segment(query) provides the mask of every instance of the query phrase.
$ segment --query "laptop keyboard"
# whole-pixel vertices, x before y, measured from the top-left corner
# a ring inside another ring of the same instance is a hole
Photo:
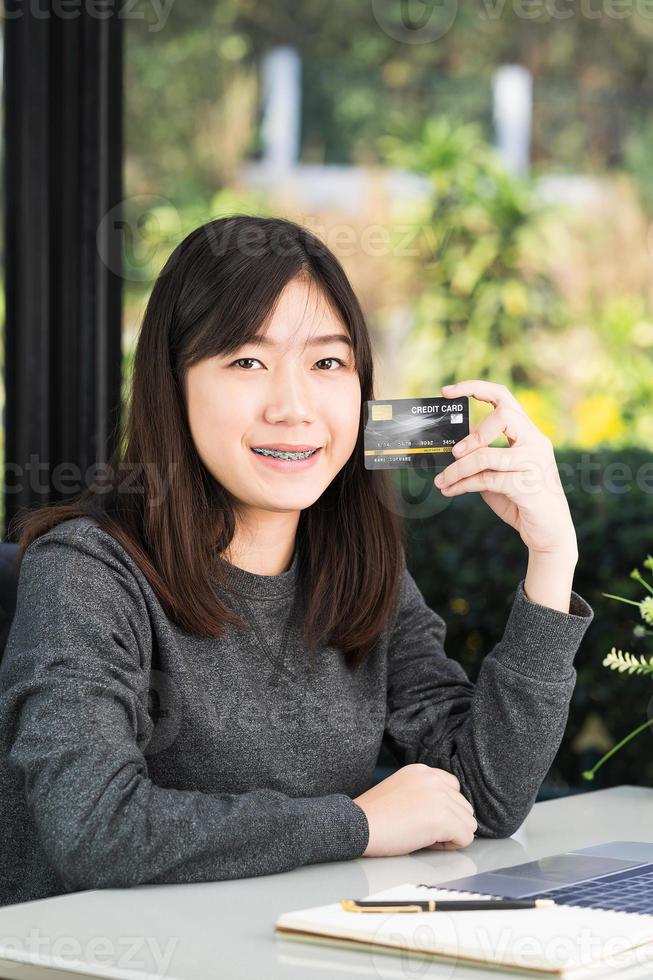
[[[633,869],[629,869],[598,879],[565,886],[540,893],[538,897],[550,898],[561,904],[608,909],[622,911],[653,914],[653,863]]]

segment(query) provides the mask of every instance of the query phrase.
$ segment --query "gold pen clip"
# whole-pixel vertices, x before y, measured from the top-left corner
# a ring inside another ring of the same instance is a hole
[[[342,900],[340,904],[343,910],[353,912],[383,912],[387,913],[402,912],[420,912],[425,910],[419,905],[383,906],[368,906],[362,907],[354,900]],[[433,905],[432,912],[435,907],[435,902],[428,902]]]

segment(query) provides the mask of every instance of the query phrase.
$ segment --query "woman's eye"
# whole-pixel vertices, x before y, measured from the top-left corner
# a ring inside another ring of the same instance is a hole
[[[241,362],[257,362],[258,360],[259,359],[249,358],[240,358],[233,362],[232,366],[235,365],[239,365],[240,367]]]
[[[337,358],[330,357],[326,358],[319,360],[321,361],[315,362],[318,364],[327,362],[336,363],[342,367],[346,367],[345,362]],[[326,370],[332,370],[331,368]]]

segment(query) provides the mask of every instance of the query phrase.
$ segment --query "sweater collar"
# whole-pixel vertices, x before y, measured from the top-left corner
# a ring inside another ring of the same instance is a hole
[[[298,557],[298,549],[296,545],[290,567],[283,573],[276,575],[264,575],[256,574],[241,568],[229,562],[218,555],[217,560],[226,581],[228,590],[255,599],[275,598],[291,594],[295,591],[297,577]]]

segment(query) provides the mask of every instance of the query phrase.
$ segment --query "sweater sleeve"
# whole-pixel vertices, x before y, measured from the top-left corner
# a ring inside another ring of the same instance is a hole
[[[37,539],[25,552],[20,571],[17,608],[0,674],[3,752],[22,777],[26,802],[47,856],[65,891],[144,884],[211,881],[278,873],[301,865],[358,858],[368,845],[368,824],[364,812],[345,794],[296,799],[270,788],[235,794],[163,788],[151,781],[143,749],[154,728],[147,711],[152,636],[146,603],[139,582],[114,549],[97,549],[97,540],[79,533],[66,539]]]
[[[503,637],[485,657],[474,685],[460,664],[446,655],[444,648],[446,626],[442,618],[429,608],[408,569],[404,570],[397,615],[389,641],[386,739],[405,764],[420,762],[452,772],[459,780],[462,794],[473,804],[480,837],[509,837],[522,823],[534,803],[539,788],[554,759],[563,737],[576,676],[572,661],[594,614],[585,600],[572,590],[569,614],[531,601],[524,592],[524,579],[518,585]]]

